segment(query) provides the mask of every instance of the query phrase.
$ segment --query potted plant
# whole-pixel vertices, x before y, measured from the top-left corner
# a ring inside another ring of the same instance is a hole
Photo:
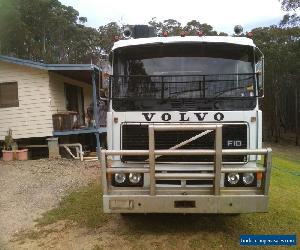
[[[28,149],[20,149],[22,150],[18,150],[16,151],[17,155],[17,160],[21,161],[28,160]]]
[[[12,149],[13,149],[14,143],[14,141],[12,135],[12,131],[13,130],[9,129],[6,136],[5,135],[3,150],[2,149],[3,156],[3,160],[5,161],[9,161],[13,160],[14,153]]]

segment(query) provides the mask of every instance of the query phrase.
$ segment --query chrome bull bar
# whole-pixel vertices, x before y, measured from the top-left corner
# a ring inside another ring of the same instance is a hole
[[[203,180],[213,180],[213,194],[217,196],[220,195],[220,191],[221,173],[239,172],[240,173],[250,172],[255,173],[259,172],[263,173],[264,178],[262,180],[262,190],[264,195],[268,195],[271,171],[271,148],[259,149],[222,149],[222,124],[218,124],[214,125],[149,125],[149,150],[102,150],[101,153],[102,190],[104,195],[108,195],[108,190],[107,173],[149,173],[150,179],[150,185],[149,196],[156,196],[156,180],[168,179]],[[215,130],[215,145],[214,149],[195,149],[191,150],[175,149],[155,150],[155,131],[186,131],[190,130],[194,131],[209,130]],[[214,155],[214,169],[213,173],[156,173],[155,169],[156,157],[162,155]],[[263,167],[222,167],[222,155],[265,155]],[[128,155],[149,156],[148,162],[150,167],[109,167],[107,163],[107,155]]]

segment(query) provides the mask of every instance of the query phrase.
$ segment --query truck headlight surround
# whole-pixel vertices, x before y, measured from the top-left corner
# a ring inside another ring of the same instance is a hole
[[[238,184],[238,183],[240,179],[240,175],[237,173],[229,173],[227,176],[227,180],[230,185],[234,185]]]
[[[112,175],[111,185],[115,187],[142,187],[144,184],[144,174],[142,173],[131,173],[127,174],[120,172],[121,173],[116,173]]]
[[[142,177],[143,176],[139,173],[130,173],[128,178],[131,183],[133,184],[137,184],[141,181]]]
[[[225,175],[224,182],[224,186],[227,187],[257,187],[257,178],[255,173],[250,172],[242,173],[233,172],[231,173],[226,173]]]
[[[252,173],[243,173],[243,177],[242,180],[243,178],[243,183],[248,186],[249,185],[250,185],[254,182],[255,178],[254,174]]]
[[[115,174],[114,175],[114,180],[117,184],[121,184],[125,183],[126,179],[126,175],[123,173],[117,173]]]

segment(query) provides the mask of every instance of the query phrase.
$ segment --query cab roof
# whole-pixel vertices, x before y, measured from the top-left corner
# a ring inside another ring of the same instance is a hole
[[[181,43],[226,43],[240,45],[256,47],[254,43],[253,44],[253,40],[246,37],[242,37],[220,36],[187,36],[183,37],[179,36],[173,36],[171,37],[160,37],[142,38],[134,39],[120,40],[114,43],[114,45],[112,49],[112,51],[119,48],[125,47],[145,45],[156,44],[160,44]]]

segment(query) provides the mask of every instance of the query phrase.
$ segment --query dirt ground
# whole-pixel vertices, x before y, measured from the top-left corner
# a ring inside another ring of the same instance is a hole
[[[42,159],[40,160],[18,161],[6,162],[0,161],[0,248],[6,246],[13,235],[20,232],[33,227],[35,223],[34,220],[40,217],[42,213],[58,205],[62,197],[73,190],[86,185],[97,178],[99,170],[95,162],[85,162],[63,159],[54,160]]]

